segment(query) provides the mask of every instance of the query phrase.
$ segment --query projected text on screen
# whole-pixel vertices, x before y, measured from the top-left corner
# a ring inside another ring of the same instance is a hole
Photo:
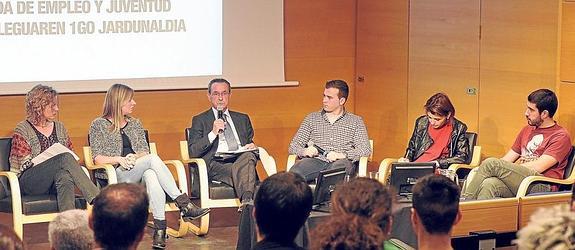
[[[222,25],[222,0],[197,1],[183,0],[95,0],[73,1],[0,1],[0,53],[3,58],[0,62],[0,82],[20,82],[142,78],[222,75]]]

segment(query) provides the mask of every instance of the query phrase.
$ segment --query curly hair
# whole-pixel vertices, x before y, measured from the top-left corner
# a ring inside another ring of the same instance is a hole
[[[39,84],[35,86],[27,93],[25,101],[26,119],[33,124],[38,125],[46,120],[43,113],[46,107],[56,104],[58,92],[49,86]]]
[[[392,207],[393,199],[392,192],[386,187],[376,180],[365,178],[357,178],[338,187],[334,193],[331,200],[332,204],[332,216],[325,222],[317,226],[315,230],[311,232],[311,249],[381,249],[383,243],[388,237],[392,212]]]
[[[562,204],[551,207],[541,208],[531,215],[529,224],[521,229],[517,234],[517,240],[514,242],[518,244],[518,249],[533,249],[537,250],[550,249],[554,250],[565,249],[575,249],[575,213],[571,211],[569,205],[565,204]]]

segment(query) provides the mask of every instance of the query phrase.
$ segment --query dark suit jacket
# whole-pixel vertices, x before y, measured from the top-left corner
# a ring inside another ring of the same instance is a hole
[[[217,150],[218,144],[218,137],[211,143],[209,143],[208,134],[211,132],[215,118],[214,114],[211,108],[210,109],[200,114],[193,117],[191,131],[188,140],[189,156],[195,158],[202,157],[208,166]],[[245,145],[253,142],[254,132],[248,115],[230,110],[229,112],[240,141],[240,145]]]

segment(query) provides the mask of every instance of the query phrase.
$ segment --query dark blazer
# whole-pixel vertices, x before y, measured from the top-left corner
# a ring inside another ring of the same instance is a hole
[[[209,143],[208,134],[211,132],[215,118],[214,114],[211,108],[210,109],[200,114],[193,117],[191,131],[188,140],[189,156],[195,158],[202,157],[208,166],[217,150],[218,144],[218,137],[211,144]],[[229,112],[240,141],[240,145],[245,145],[253,142],[253,138],[254,134],[252,125],[248,115],[230,110]]]
[[[470,154],[469,144],[465,134],[467,130],[467,126],[462,122],[453,117],[453,130],[451,134],[449,143],[450,153],[448,158],[440,159],[436,160],[439,162],[441,168],[448,168],[450,164],[465,163]],[[421,116],[416,120],[414,130],[406,150],[405,158],[408,158],[411,162],[418,158],[434,143],[428,133],[429,120],[428,120],[427,116]]]

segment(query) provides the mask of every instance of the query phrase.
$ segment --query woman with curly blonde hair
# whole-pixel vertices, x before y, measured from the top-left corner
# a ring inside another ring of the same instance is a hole
[[[332,216],[325,222],[317,226],[311,234],[311,249],[383,249],[391,229],[392,217],[392,206],[393,200],[391,191],[379,182],[373,179],[363,178],[357,178],[338,187],[334,193],[331,200],[332,204]]]
[[[31,160],[58,142],[72,151],[72,144],[66,129],[62,123],[57,120],[58,108],[58,93],[49,86],[37,85],[26,94],[26,120],[19,123],[15,129],[12,141],[10,157],[10,170],[18,175],[22,194],[38,195],[56,193],[59,211],[75,209],[75,185],[81,191],[87,202],[91,203],[99,191],[83,171],[72,154],[68,153],[61,153],[35,166]]]

